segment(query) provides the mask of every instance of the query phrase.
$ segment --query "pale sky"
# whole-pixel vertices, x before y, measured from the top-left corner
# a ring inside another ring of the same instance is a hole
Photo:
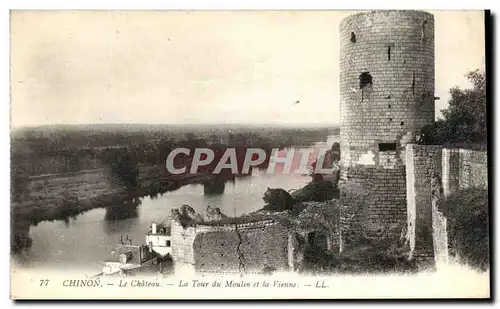
[[[115,123],[177,124],[182,123],[319,124],[339,124],[339,24],[341,19],[355,12],[342,11],[206,12],[129,11],[125,12],[71,12],[67,11],[23,12],[11,12],[11,91],[12,103],[11,118],[13,126],[52,124]],[[444,108],[449,98],[448,89],[454,86],[469,87],[464,75],[467,70],[484,67],[484,24],[482,11],[433,11],[435,18],[436,85],[437,110]],[[299,99],[299,104],[291,105]]]

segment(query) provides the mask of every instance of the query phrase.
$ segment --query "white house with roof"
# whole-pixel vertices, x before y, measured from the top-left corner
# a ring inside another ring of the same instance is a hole
[[[154,251],[162,256],[171,255],[172,253],[172,246],[171,241],[172,243],[171,231],[169,226],[159,225],[155,223],[151,223],[150,231],[146,234],[146,244],[150,247],[152,251]]]

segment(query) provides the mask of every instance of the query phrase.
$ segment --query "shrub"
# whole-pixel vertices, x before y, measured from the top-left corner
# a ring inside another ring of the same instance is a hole
[[[178,222],[184,228],[196,226],[196,224],[203,221],[203,219],[200,214],[196,213],[196,212],[191,206],[187,205],[183,205],[178,209],[172,209],[171,211],[171,215],[172,219]]]
[[[279,212],[287,210],[291,210],[292,208],[297,202],[288,192],[283,189],[279,188],[272,189],[268,187],[264,194],[263,199],[266,203],[263,209],[269,211]]]
[[[297,228],[308,231],[320,229],[329,233],[332,235],[338,230],[339,226],[339,208],[337,199],[332,201],[315,203],[310,205],[301,212],[297,217]]]
[[[302,202],[309,201],[313,201],[320,202],[330,200],[339,196],[339,191],[336,185],[332,181],[326,180],[320,180],[315,182],[311,182],[302,188],[293,192],[291,195],[296,201]]]
[[[488,203],[488,191],[485,189],[471,188],[470,189],[462,190],[441,201],[439,208],[447,218],[447,226],[450,251],[457,255],[460,261],[468,264],[473,267],[483,270],[489,269],[489,231],[488,224],[489,220]]]
[[[358,246],[353,246],[340,253],[333,253],[315,250],[313,247],[307,247],[304,254],[305,265],[304,269],[306,272],[331,273],[352,274],[397,273],[412,273],[418,270],[417,264],[415,260],[409,260],[406,250],[396,244],[392,245],[385,241],[371,240],[364,238],[359,238]]]

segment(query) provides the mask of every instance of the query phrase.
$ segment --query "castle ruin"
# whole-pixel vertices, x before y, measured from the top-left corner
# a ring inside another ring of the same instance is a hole
[[[406,199],[405,148],[407,144],[415,141],[422,128],[434,121],[435,100],[434,91],[434,19],[432,14],[420,11],[373,11],[349,16],[340,23],[340,72],[341,162],[341,177],[345,180],[362,183],[373,190],[375,202],[362,212],[362,220],[370,224],[374,238],[378,231],[392,229],[396,237],[407,218]]]
[[[349,16],[340,23],[340,85],[341,151],[340,166],[342,179],[369,189],[371,198],[363,210],[346,209],[340,211],[338,222],[326,239],[326,250],[336,254],[349,244],[349,236],[343,232],[358,228],[369,238],[406,238],[406,244],[410,249],[409,258],[421,259],[432,263],[446,256],[447,244],[446,219],[436,206],[441,194],[445,197],[458,190],[473,187],[488,188],[488,165],[486,152],[463,149],[445,149],[437,145],[417,145],[422,127],[435,122],[434,18],[432,14],[420,11],[374,11]],[[215,225],[184,228],[175,223],[172,227],[173,262],[189,265],[195,272],[256,272],[267,267],[279,270],[295,270],[302,258],[297,236],[279,222],[263,220],[241,225]],[[315,232],[303,230],[302,235],[308,241]]]

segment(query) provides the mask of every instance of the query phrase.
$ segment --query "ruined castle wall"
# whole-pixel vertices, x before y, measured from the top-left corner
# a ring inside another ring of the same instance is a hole
[[[486,152],[463,149],[444,149],[440,146],[420,145],[414,145],[408,144],[406,152],[407,189],[408,211],[408,238],[413,257],[423,258],[435,256],[436,266],[447,262],[448,254],[448,237],[446,229],[447,222],[446,218],[438,208],[439,200],[459,190],[474,187],[487,188],[487,156]]]
[[[185,264],[190,265],[194,265],[195,260],[194,257],[193,243],[194,243],[196,235],[196,227],[191,227],[183,228],[177,221],[173,220],[171,227],[171,238],[172,254],[172,258],[175,264],[180,265]]]
[[[290,264],[289,245],[289,236],[287,228],[274,221],[268,220],[242,224],[228,224],[216,226],[201,225],[184,229],[177,224],[172,230],[172,248],[175,263],[185,263],[193,265],[195,272],[238,273],[242,272],[249,273],[262,272],[266,266],[273,269],[280,270],[288,269]],[[184,239],[181,233],[185,234]]]
[[[443,192],[444,196],[449,196],[450,194],[459,190],[460,174],[460,153],[459,149],[443,149],[442,154],[442,178]]]
[[[404,164],[404,146],[418,133],[422,127],[434,121],[434,19],[432,14],[419,11],[375,11],[352,15],[342,21],[340,27],[340,88],[341,110],[341,165],[345,174],[346,168],[362,164],[369,157],[372,165],[381,165],[389,169]],[[384,153],[379,150],[379,143],[396,143],[396,149]],[[361,88],[360,79],[363,73],[371,75],[371,83]]]
[[[442,146],[407,144],[406,149],[407,207],[408,220],[407,221],[407,235],[412,253],[412,257],[419,259],[430,258],[434,256],[433,237],[433,190],[432,185],[434,176],[440,178],[442,167]]]
[[[442,157],[443,183],[443,187],[444,195],[447,196],[459,190],[475,187],[480,188],[488,188],[488,170],[487,153],[484,151],[475,151],[467,149],[443,149]]]
[[[465,149],[460,149],[460,163],[459,172],[460,170],[459,179],[460,179],[459,186],[460,189],[472,188],[473,187],[484,188],[488,188],[488,171],[487,152],[483,151],[476,151]]]
[[[370,200],[366,208],[361,210],[353,217],[352,213],[344,210],[341,214],[341,222],[343,230],[349,229],[355,226],[362,228],[367,234],[364,236],[373,237],[399,237],[403,226],[407,219],[406,206],[406,185],[405,170],[404,165],[394,169],[387,169],[380,167],[364,167],[349,168],[349,174],[348,181],[359,184],[364,189],[369,191]],[[358,222],[348,222],[348,220],[354,220]],[[352,227],[347,227],[350,223]],[[355,233],[358,231],[350,231]]]

